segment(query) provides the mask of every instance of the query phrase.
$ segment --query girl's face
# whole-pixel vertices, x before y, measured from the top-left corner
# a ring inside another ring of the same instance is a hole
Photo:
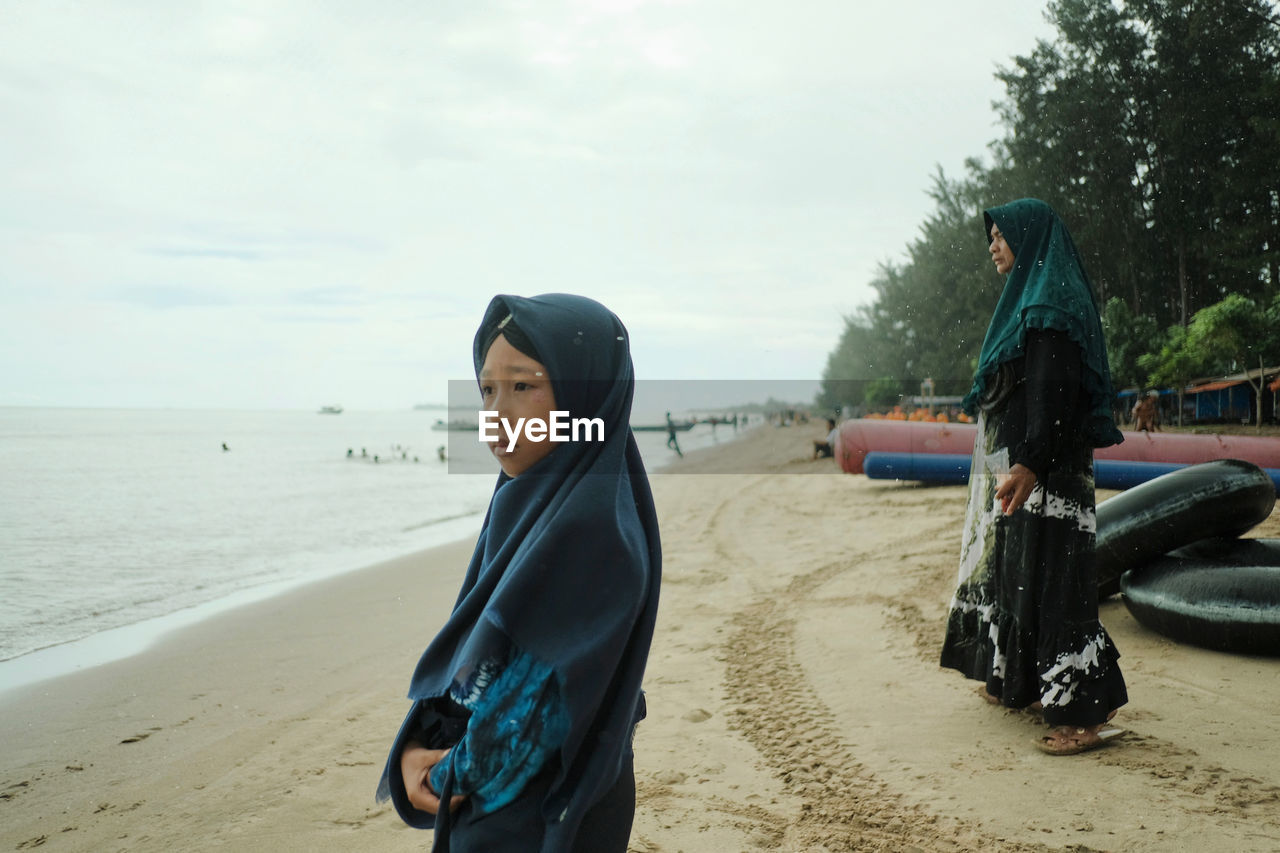
[[[550,422],[550,414],[556,407],[552,386],[544,365],[521,353],[500,334],[487,351],[479,376],[483,409],[498,412],[499,424],[506,422],[514,431],[519,418],[538,418],[545,422]],[[557,443],[548,440],[530,441],[521,428],[511,451],[507,450],[509,440],[505,427],[498,426],[499,441],[489,444],[502,469],[510,477],[515,478],[554,450]]]
[[[991,241],[989,249],[998,274],[1007,274],[1014,268],[1015,256],[997,225],[993,222],[990,233]]]

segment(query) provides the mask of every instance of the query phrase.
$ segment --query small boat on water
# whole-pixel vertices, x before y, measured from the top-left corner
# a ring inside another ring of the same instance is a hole
[[[341,405],[327,405],[321,407],[318,412],[320,414],[341,414],[344,410]]]
[[[434,431],[469,431],[473,432],[478,431],[479,427],[477,422],[464,419],[451,419],[447,421],[438,418],[430,428]]]

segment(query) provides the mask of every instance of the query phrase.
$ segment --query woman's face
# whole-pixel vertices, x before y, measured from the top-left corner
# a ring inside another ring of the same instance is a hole
[[[538,418],[545,422],[550,422],[550,414],[556,407],[552,386],[544,365],[521,353],[500,334],[489,348],[479,375],[483,409],[499,413],[498,440],[489,446],[506,475],[515,478],[555,449],[556,443],[548,440],[530,441],[521,428],[514,446],[508,451],[509,440],[507,429],[500,425],[504,422],[514,431],[520,418]]]
[[[1007,274],[1014,268],[1015,256],[997,225],[993,222],[990,231],[991,241],[989,249],[998,274]]]

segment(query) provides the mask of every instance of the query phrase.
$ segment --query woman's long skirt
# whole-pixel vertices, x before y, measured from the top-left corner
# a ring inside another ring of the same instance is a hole
[[[1075,451],[1037,484],[1023,507],[1006,517],[994,495],[1001,477],[1010,468],[1008,438],[1001,435],[1001,416],[980,416],[974,451],[957,589],[951,602],[941,663],[985,684],[987,691],[1009,707],[1019,708],[1041,701],[1047,724],[1089,726],[1105,722],[1109,713],[1127,702],[1127,692],[1117,661],[1119,654],[1099,620],[1094,552],[1096,526],[1092,452],[1088,447]]]

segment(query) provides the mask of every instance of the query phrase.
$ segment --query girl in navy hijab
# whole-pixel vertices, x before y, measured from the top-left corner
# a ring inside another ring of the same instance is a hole
[[[549,420],[552,410],[603,421],[603,433],[583,431],[571,442],[533,441],[526,432],[509,451],[505,438],[492,446],[502,469],[466,577],[450,618],[423,654],[411,681],[409,697],[414,702],[390,752],[378,796],[391,798],[402,819],[411,826],[435,829],[433,851],[516,851],[625,853],[635,805],[631,742],[636,723],[646,715],[641,683],[657,613],[661,552],[652,494],[629,423],[634,383],[627,330],[607,308],[582,296],[550,294],[531,298],[498,295],[489,305],[474,341],[473,356],[484,409],[514,425],[520,417]]]

